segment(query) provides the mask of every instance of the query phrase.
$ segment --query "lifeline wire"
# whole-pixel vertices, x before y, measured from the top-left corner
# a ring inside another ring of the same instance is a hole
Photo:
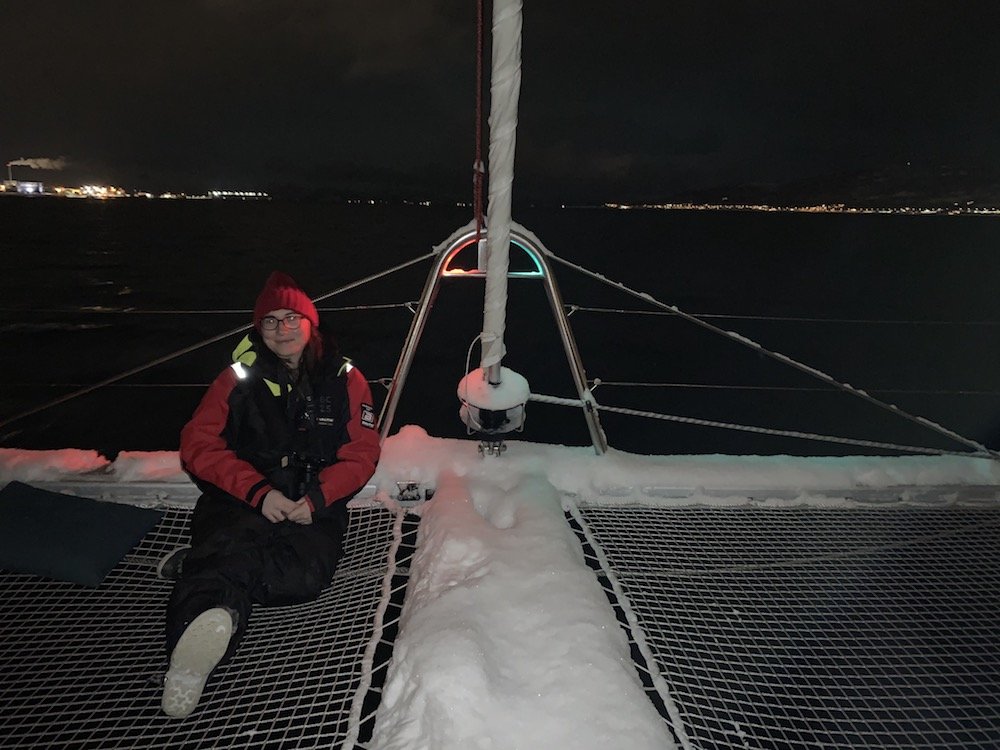
[[[570,261],[564,259],[546,250],[550,257],[566,266],[607,285],[617,289],[712,332],[748,347],[776,361],[783,363],[910,421],[933,430],[956,441],[975,449],[977,453],[987,455],[995,459],[1000,459],[1000,453],[991,450],[981,443],[963,436],[937,423],[920,416],[913,415],[893,405],[875,398],[864,391],[837,380],[828,374],[782,354],[768,349],[748,338],[734,332],[722,329],[696,316],[660,302],[647,293],[639,292],[620,282],[613,281],[602,275]]]
[[[810,392],[829,393],[828,389],[816,386],[784,386],[741,384],[721,384],[662,382],[627,381],[609,381],[597,378],[592,381],[591,391],[600,386],[617,387],[635,387],[722,390],[746,390],[796,392]],[[916,395],[951,395],[974,396],[1000,396],[1000,391],[963,389],[959,390],[939,389],[894,389],[876,388],[869,391],[876,393],[890,393]]]
[[[146,363],[60,397],[41,405],[19,413],[0,422],[0,428],[27,417],[137,374],[227,338],[249,330],[252,326],[248,324],[235,328]],[[376,280],[435,256],[436,252],[432,251],[381,272],[365,277],[313,299],[314,304]]]
[[[775,322],[795,322],[876,325],[930,325],[979,327],[984,326],[1000,326],[1000,321],[983,320],[971,321],[945,320],[887,319],[830,318],[795,316],[748,315],[721,313],[700,313],[692,313],[702,319],[718,319],[749,320]],[[616,308],[591,307],[573,304],[564,305],[570,315],[576,312],[586,312],[616,314],[630,314],[660,316],[674,315],[673,312]]]
[[[218,314],[239,314],[248,315],[253,313],[252,309],[232,308],[197,309],[147,309],[125,308],[103,308],[85,309],[30,309],[31,315],[46,314],[58,314],[101,315],[105,314],[118,315],[195,315]],[[341,312],[345,311],[408,308],[415,303],[407,302],[331,307],[318,307],[318,312]],[[28,311],[22,310],[0,309],[0,312],[13,313]]]
[[[985,327],[1000,327],[1000,321],[988,320],[963,321],[953,320],[830,318],[797,316],[747,315],[740,314],[696,312],[697,317],[705,319],[722,319],[776,322],[802,322],[828,324],[889,325]],[[29,311],[22,308],[0,308],[0,314],[15,314],[28,312],[32,314],[125,315],[250,314],[253,310],[230,308],[171,310],[166,309],[96,308],[33,308]],[[629,315],[670,316],[673,312],[619,308],[606,308],[564,303],[568,315],[580,312]],[[317,308],[321,312],[335,312],[355,310],[389,309],[400,307],[412,308],[416,303],[411,302]]]
[[[904,452],[912,452],[931,455],[988,456],[979,452],[971,454],[967,451],[954,451],[843,437],[799,431],[784,430],[710,420],[599,404],[595,400],[594,405],[599,411],[610,412],[688,424],[762,434],[852,445],[864,447],[889,449]],[[578,399],[570,399],[539,394],[529,394],[529,400],[545,403],[578,407],[586,405]]]

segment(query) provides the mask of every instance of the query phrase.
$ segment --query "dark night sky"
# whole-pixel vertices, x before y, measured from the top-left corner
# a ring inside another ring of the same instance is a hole
[[[0,160],[65,156],[71,163],[64,176],[34,171],[45,181],[110,181],[131,188],[202,190],[214,188],[319,189],[362,193],[390,191],[407,197],[469,197],[473,154],[474,1],[468,0],[178,0],[155,2],[121,0],[4,1],[0,6],[3,46],[0,65]],[[737,183],[783,183],[846,172],[925,165],[995,170],[1000,166],[1000,12],[996,3],[935,0],[592,2],[585,0],[526,0],[515,194],[537,200],[607,200],[662,196]]]

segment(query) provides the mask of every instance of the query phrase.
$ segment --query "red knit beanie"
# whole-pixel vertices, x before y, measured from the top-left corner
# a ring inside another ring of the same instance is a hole
[[[255,303],[253,314],[253,326],[259,330],[261,319],[272,311],[280,309],[287,309],[295,311],[311,321],[313,327],[317,327],[319,323],[317,309],[309,297],[298,285],[293,278],[281,272],[274,271],[269,276]]]

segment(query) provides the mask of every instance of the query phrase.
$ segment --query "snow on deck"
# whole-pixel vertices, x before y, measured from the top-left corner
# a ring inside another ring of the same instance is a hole
[[[437,494],[423,510],[418,544],[395,651],[371,745],[381,750],[516,747],[591,748],[623,747],[652,750],[673,747],[669,734],[653,705],[646,699],[631,659],[628,644],[593,573],[586,567],[576,540],[565,523],[557,491],[541,477],[509,478],[499,462],[488,462],[476,476],[446,472],[438,477]]]
[[[956,456],[824,457],[702,455],[645,456],[610,450],[605,456],[595,456],[591,447],[573,447],[512,441],[501,458],[481,458],[473,441],[431,438],[419,427],[407,426],[388,439],[370,488],[394,496],[397,482],[412,481],[433,489],[441,472],[449,471],[462,476],[493,460],[499,462],[507,476],[540,476],[561,493],[583,497],[616,498],[623,502],[685,498],[695,503],[751,492],[758,497],[772,496],[783,498],[849,495],[852,491],[920,487],[1000,487],[1000,462],[985,458]],[[121,452],[113,462],[92,450],[70,449],[43,451],[0,448],[0,486],[10,481],[37,482],[161,483],[182,485],[189,483],[175,451]]]
[[[502,457],[480,457],[474,442],[430,438],[418,427],[406,427],[388,441],[368,494],[391,506],[399,483],[417,483],[434,498],[417,509],[422,518],[401,625],[370,747],[382,750],[431,748],[602,747],[665,748],[673,745],[668,727],[644,694],[622,628],[563,513],[566,496],[582,503],[703,506],[764,505],[771,508],[847,506],[872,499],[864,493],[883,493],[877,501],[994,504],[1000,491],[1000,467],[992,460],[968,457],[873,457],[639,456],[615,452],[596,457],[591,449],[512,442]],[[0,449],[0,484],[13,479],[37,483],[89,483],[126,488],[155,483],[162,487],[191,488],[173,453],[122,453],[113,463],[89,451],[32,452]]]

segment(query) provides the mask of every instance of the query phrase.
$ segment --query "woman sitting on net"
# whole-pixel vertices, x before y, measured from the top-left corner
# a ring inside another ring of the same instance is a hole
[[[254,306],[253,331],[235,348],[232,365],[216,378],[181,434],[181,463],[201,490],[191,521],[191,547],[178,550],[161,562],[161,576],[177,579],[167,609],[166,642],[170,663],[161,700],[165,714],[186,717],[197,705],[210,672],[232,656],[246,631],[253,604],[284,605],[314,600],[330,582],[342,553],[347,521],[347,501],[363,487],[374,472],[380,451],[370,390],[363,374],[339,356],[334,340],[320,333],[317,308],[301,288],[288,276],[275,271],[268,279]]]

